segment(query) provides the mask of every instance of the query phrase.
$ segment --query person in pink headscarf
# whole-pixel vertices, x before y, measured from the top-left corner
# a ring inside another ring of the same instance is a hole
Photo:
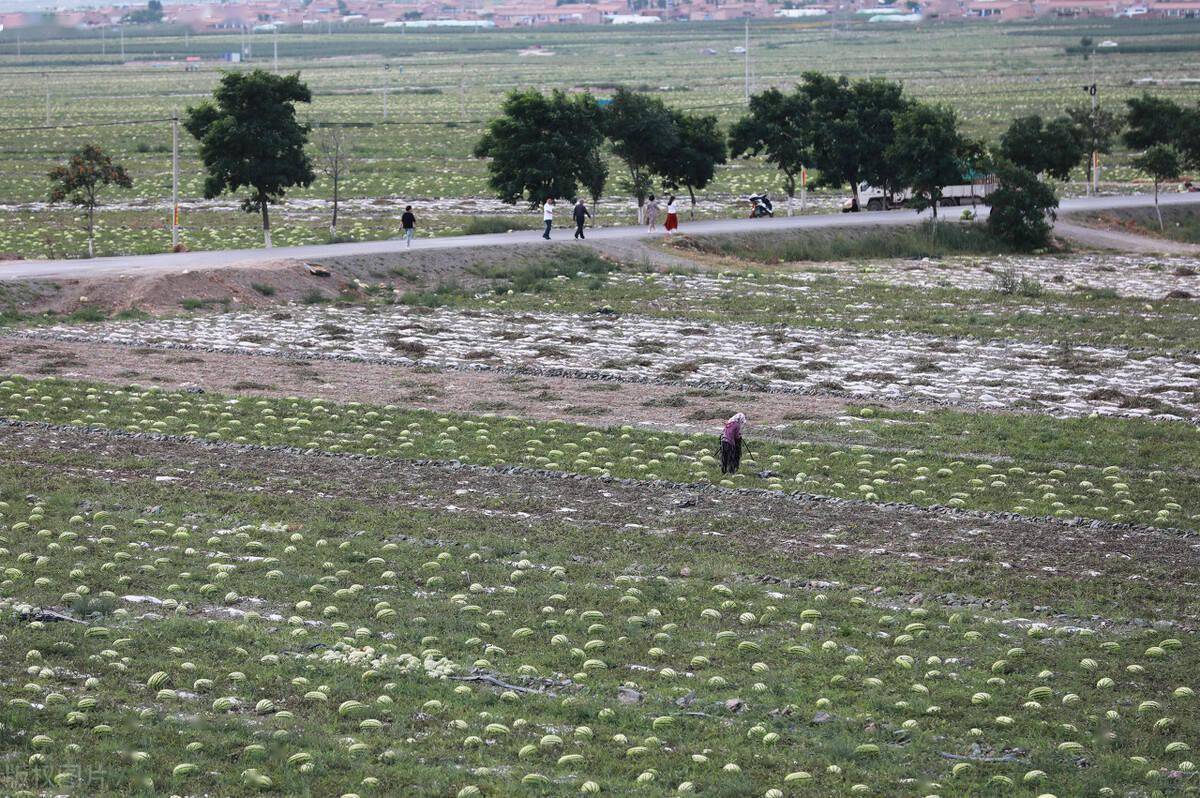
[[[742,432],[746,422],[746,417],[743,413],[739,412],[726,421],[720,437],[720,463],[722,475],[736,473],[740,466],[741,455],[744,444]]]

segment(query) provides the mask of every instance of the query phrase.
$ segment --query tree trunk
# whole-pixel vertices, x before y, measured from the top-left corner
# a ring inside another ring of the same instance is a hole
[[[789,217],[793,215],[793,211],[795,188],[795,179],[790,175],[786,175],[785,188],[787,195],[787,214]]]
[[[860,199],[858,185],[857,181],[851,181],[853,196],[853,208],[858,211],[863,211],[859,201]]]
[[[89,258],[94,258],[94,206],[89,206],[87,212],[88,255]]]
[[[1154,195],[1157,220],[1160,227],[1160,233],[1165,231],[1159,204],[1159,181],[1155,179],[1155,195]]]
[[[336,170],[333,175],[333,201],[332,218],[330,228],[331,238],[336,238],[337,223],[338,219],[339,195],[339,177]]]
[[[260,195],[260,202],[262,221],[262,225],[264,237],[264,247],[271,248],[272,244],[268,205],[266,198]]]
[[[694,213],[696,204],[696,200],[694,192],[692,186],[688,185],[687,188],[688,189],[691,203],[691,207],[689,213],[689,218],[694,221]]]
[[[936,223],[938,219],[938,206],[940,201],[940,197],[931,195],[931,205],[933,213],[933,221]]]

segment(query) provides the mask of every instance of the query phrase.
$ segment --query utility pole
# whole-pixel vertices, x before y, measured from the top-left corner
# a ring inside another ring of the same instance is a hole
[[[277,25],[273,25],[272,31],[273,35],[273,70],[275,74],[279,74],[278,54]]]
[[[106,50],[107,46],[106,35],[107,27],[101,27],[102,35],[102,55],[106,55]]]
[[[45,124],[49,126],[51,122],[50,105],[50,94],[51,86],[48,72],[43,72],[42,77],[44,82],[45,96]]]
[[[749,23],[749,16],[745,20],[744,56],[745,64],[745,99],[749,103],[750,95],[750,46]]]
[[[1084,58],[1091,61],[1091,79],[1089,84],[1082,87],[1090,96],[1091,108],[1091,117],[1089,125],[1093,133],[1092,137],[1094,142],[1094,134],[1097,106],[1098,89],[1095,74],[1095,47],[1089,45],[1090,52],[1085,48]],[[1097,154],[1094,147],[1089,154],[1090,160],[1089,167],[1090,177],[1086,189],[1089,196],[1096,192],[1098,187],[1097,166]]]
[[[1095,53],[1093,49],[1093,56],[1091,59],[1091,87],[1090,91],[1091,99],[1091,111],[1093,126],[1096,118],[1098,89],[1095,74]],[[1097,161],[1097,154],[1093,148],[1090,156],[1092,160],[1091,167],[1092,179],[1089,194],[1095,194],[1098,188]]]
[[[125,44],[124,29],[123,25],[119,27],[120,35],[120,53],[122,62],[124,62],[126,57],[125,48]]]
[[[465,64],[460,64],[459,71],[460,76],[459,83],[459,112],[460,122],[465,122]]]
[[[172,116],[172,241],[172,251],[176,251],[179,244],[179,185],[178,134],[179,118],[177,110]]]
[[[391,92],[391,64],[386,62],[384,66],[385,74],[385,83],[383,91],[383,121],[387,123],[389,116],[389,96]]]

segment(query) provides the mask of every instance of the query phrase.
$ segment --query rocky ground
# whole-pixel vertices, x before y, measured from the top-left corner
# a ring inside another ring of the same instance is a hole
[[[296,306],[272,313],[248,312],[115,322],[88,326],[58,325],[24,332],[33,339],[104,343],[132,347],[210,351],[428,366],[434,368],[500,368],[535,374],[709,387],[752,386],[759,390],[832,394],[863,400],[928,402],[993,410],[1032,409],[1064,417],[1095,413],[1151,417],[1165,407],[1193,418],[1200,416],[1200,370],[1195,356],[1154,354],[1121,348],[1064,347],[1038,342],[954,340],[901,333],[878,334],[740,324],[723,325],[661,318],[488,312],[392,307],[377,310]]]

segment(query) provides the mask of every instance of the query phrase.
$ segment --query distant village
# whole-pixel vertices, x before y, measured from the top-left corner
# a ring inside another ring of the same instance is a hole
[[[655,24],[684,21],[792,18],[796,20],[850,17],[877,24],[904,24],[936,19],[970,19],[1005,21],[1044,17],[1192,18],[1200,16],[1200,0],[913,0],[847,0],[843,2],[767,2],[763,0],[595,0],[577,3],[572,0],[261,0],[162,4],[152,0],[147,4],[126,4],[43,13],[0,13],[0,31],[47,25],[76,29],[91,29],[123,25],[168,24],[198,33],[243,30],[270,32],[279,29],[343,30],[349,27],[395,29],[449,28],[511,28],[552,25],[610,25]]]

